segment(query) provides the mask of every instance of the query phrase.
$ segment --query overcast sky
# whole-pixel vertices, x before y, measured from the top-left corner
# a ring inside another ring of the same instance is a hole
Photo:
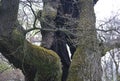
[[[99,0],[95,6],[95,11],[97,19],[98,20],[103,20],[103,19],[111,16],[111,14],[120,13],[120,0]]]

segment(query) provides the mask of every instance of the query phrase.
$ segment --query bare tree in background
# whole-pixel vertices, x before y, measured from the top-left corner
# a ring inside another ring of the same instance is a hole
[[[119,75],[120,77],[119,70],[119,64],[120,58],[119,53],[120,52],[119,49],[120,42],[119,44],[120,38],[120,22],[119,15],[118,13],[114,15],[113,13],[112,16],[106,20],[101,22],[102,24],[99,25],[97,31],[98,29],[98,34],[102,43],[103,47],[102,45],[102,50],[104,50],[103,52],[103,56],[101,60],[102,61],[103,75],[103,81],[118,81],[120,80]]]

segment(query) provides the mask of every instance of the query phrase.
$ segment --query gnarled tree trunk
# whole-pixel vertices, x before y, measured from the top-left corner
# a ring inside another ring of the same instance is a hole
[[[0,51],[15,67],[20,68],[23,72],[25,76],[26,81],[60,81],[61,75],[61,65],[60,60],[56,53],[50,50],[48,50],[42,47],[40,47],[33,45],[26,40],[24,34],[25,30],[22,30],[17,22],[17,17],[19,2],[19,0],[1,0],[0,11]]]
[[[101,69],[101,53],[100,53],[98,44],[97,39],[95,24],[95,16],[94,12],[93,1],[91,0],[78,0],[79,4],[80,3],[79,7],[78,7],[80,11],[80,15],[79,24],[77,28],[78,30],[78,37],[79,35],[78,39],[79,43],[76,51],[73,57],[71,66],[69,72],[68,80],[66,81],[101,81],[102,70]]]
[[[95,28],[95,17],[93,8],[94,4],[93,5],[93,0],[43,0],[44,4],[44,6],[40,20],[42,28],[41,32],[43,37],[42,38],[42,46],[44,47],[40,47],[30,44],[25,38],[25,30],[19,28],[17,21],[17,14],[18,10],[19,0],[1,0],[0,11],[0,51],[10,62],[14,64],[14,66],[19,68],[23,71],[24,75],[25,73],[26,81],[61,81],[61,63],[62,62],[63,75],[62,76],[62,81],[66,81],[66,79],[69,81],[101,81],[101,72],[100,57],[100,53],[98,49],[98,45],[97,40]],[[69,45],[72,55],[73,55],[75,51],[75,55],[73,57],[72,63],[71,66],[70,65],[71,61],[69,57],[67,49],[66,44]],[[69,66],[70,68],[69,72],[69,76],[68,73]],[[61,59],[60,63],[60,60],[58,56],[59,55]],[[47,49],[52,49],[53,51],[49,50]]]

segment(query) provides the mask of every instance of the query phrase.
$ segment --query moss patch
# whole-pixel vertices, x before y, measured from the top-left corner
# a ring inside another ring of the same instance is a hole
[[[48,78],[48,81],[58,81],[62,79],[60,79],[61,77],[61,64],[59,56],[54,52],[52,51],[39,46],[33,45],[26,40],[25,40],[23,35],[17,30],[14,30],[13,33],[12,37],[13,41],[13,43],[9,43],[13,46],[14,49],[18,48],[17,49],[14,55],[14,56],[23,62],[36,67],[37,71],[35,81],[47,81]]]

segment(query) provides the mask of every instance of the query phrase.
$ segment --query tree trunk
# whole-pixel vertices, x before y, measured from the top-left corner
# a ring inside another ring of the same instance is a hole
[[[74,43],[73,40],[75,37],[70,33],[75,33],[74,29],[73,31],[72,29],[71,31],[69,30],[76,26],[76,23],[72,24],[65,24],[68,23],[72,23],[73,20],[79,16],[79,13],[77,7],[77,3],[73,0],[59,0],[51,1],[53,0],[46,1],[48,0],[43,0],[44,4],[44,5],[41,18],[39,19],[41,22],[42,30],[41,35],[42,33],[42,46],[47,48],[50,49],[51,49],[57,53],[61,59],[62,65],[63,67],[62,68],[63,72],[62,77],[62,81],[66,81],[68,73],[68,71],[71,61],[68,52],[66,44],[67,45],[70,47],[70,50],[72,54],[72,57],[76,49],[75,41]]]
[[[76,51],[74,56],[73,57],[69,72],[69,75],[67,81],[101,81],[102,70],[101,69],[101,62],[100,64],[101,59],[101,55],[99,50],[98,47],[96,32],[95,27],[95,18],[93,2],[92,0],[79,0],[80,5],[79,5],[78,9],[82,11],[80,11],[80,16],[79,25],[77,29],[78,29],[78,31],[79,39],[78,37],[79,44]]]
[[[26,81],[60,81],[61,77],[61,65],[60,60],[56,53],[50,50],[48,50],[42,47],[40,47],[33,45],[30,43],[25,39],[24,30],[20,29],[17,22],[17,15],[19,3],[19,0],[1,0],[0,11],[0,46],[0,51],[15,67],[20,68],[23,72],[25,76]]]
[[[68,53],[67,49],[66,44],[68,44],[70,48],[72,54],[75,52],[72,62],[69,75],[68,77],[68,81],[101,81],[101,74],[100,57],[100,53],[98,49],[98,45],[97,40],[95,28],[95,19],[93,7],[93,0],[79,0],[76,2],[73,0],[43,0],[44,4],[44,9],[43,9],[41,18],[39,20],[41,21],[42,31],[41,30],[42,36],[42,46],[44,47],[39,47],[31,44],[25,39],[24,30],[21,30],[16,22],[17,20],[17,14],[18,10],[19,0],[1,0],[0,11],[0,51],[10,62],[14,64],[14,66],[21,69],[25,75],[26,79],[26,81],[61,81],[61,65],[60,60],[57,54],[60,56],[62,64],[63,73],[62,77],[62,81],[66,81],[68,73],[68,70],[71,62]],[[49,50],[47,49],[52,49],[53,51]],[[76,49],[77,46],[77,51]]]

